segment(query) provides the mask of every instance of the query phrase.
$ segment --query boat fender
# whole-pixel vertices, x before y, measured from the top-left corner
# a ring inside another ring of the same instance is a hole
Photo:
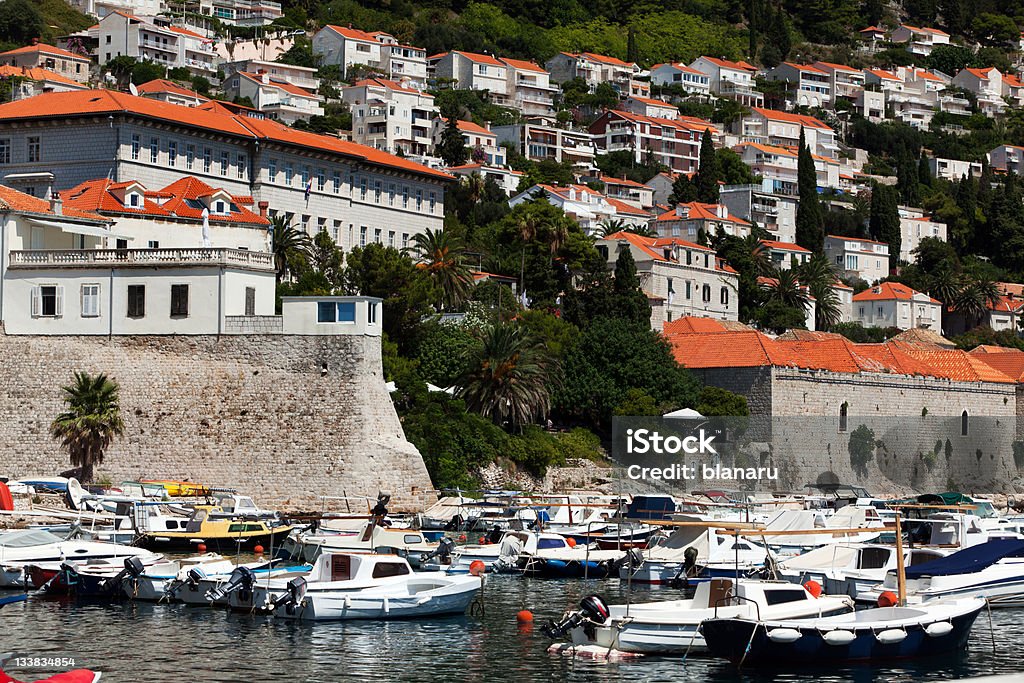
[[[352,596],[346,595],[344,599],[344,608],[347,609],[351,608],[351,597]]]
[[[931,637],[939,637],[947,635],[953,630],[953,624],[947,621],[942,622],[937,622],[929,624],[924,630],[927,635]]]
[[[383,599],[383,614],[388,615],[390,611],[389,598],[385,596]]]
[[[832,630],[822,635],[823,640],[828,644],[838,646],[848,645],[856,639],[856,635],[852,631],[842,630]]]
[[[798,629],[784,628],[775,628],[767,632],[768,638],[772,641],[778,643],[793,643],[802,637],[802,633]]]
[[[883,644],[894,644],[902,642],[907,636],[906,630],[898,629],[887,629],[875,634],[876,640]]]

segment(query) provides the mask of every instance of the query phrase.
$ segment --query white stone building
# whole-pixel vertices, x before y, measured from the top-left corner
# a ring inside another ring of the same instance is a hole
[[[714,137],[721,138],[718,129],[709,122],[690,117],[680,117],[669,119],[651,117],[624,111],[613,110],[605,112],[594,121],[589,128],[596,147],[604,153],[627,151],[632,154],[637,163],[644,163],[649,157],[677,172],[690,173],[698,169],[700,145],[705,130],[710,130]]]
[[[222,66],[227,77],[240,72],[255,74],[268,74],[271,80],[291,84],[311,93],[317,91],[320,87],[320,80],[317,76],[317,69],[310,67],[303,67],[270,60],[253,58],[242,58],[231,61],[226,61]]]
[[[0,53],[0,65],[7,65],[29,69],[42,69],[79,83],[87,83],[89,79],[91,61],[87,55],[77,54],[66,50],[41,43],[31,45]]]
[[[141,17],[114,11],[102,18],[97,25],[89,29],[89,33],[98,41],[97,58],[99,64],[103,65],[115,58],[122,55],[156,63],[169,69],[183,67],[198,75],[210,78],[216,74],[217,54],[213,46],[214,41],[188,29],[173,24],[170,19],[163,17]]]
[[[937,300],[902,284],[893,282],[883,282],[853,296],[854,320],[865,327],[877,327],[882,328],[895,327],[901,329],[922,328],[941,331],[942,311],[942,304]]]
[[[649,213],[615,198],[610,198],[585,185],[560,186],[541,184],[530,187],[510,199],[508,204],[513,207],[526,202],[532,201],[541,194],[548,202],[559,208],[568,216],[577,222],[585,233],[592,235],[600,234],[605,226],[621,221],[624,227],[646,228],[650,219]]]
[[[959,180],[968,175],[979,178],[982,171],[982,164],[977,162],[942,158],[938,157],[929,157],[928,162],[931,173],[934,177],[952,181]]]
[[[734,124],[734,132],[740,136],[742,142],[752,142],[778,147],[798,148],[801,131],[803,131],[805,142],[813,154],[832,159],[838,158],[838,148],[835,131],[829,126],[814,117],[755,107]]]
[[[637,96],[629,96],[621,105],[622,110],[643,116],[671,120],[677,120],[680,116],[678,107],[668,102],[661,100]]]
[[[943,241],[947,241],[947,228],[946,224],[933,220],[925,214],[923,210],[918,208],[900,206],[898,210],[900,218],[901,240],[900,260],[911,263],[915,261],[913,252],[925,238],[934,238]]]
[[[460,178],[470,178],[477,175],[486,181],[491,180],[509,197],[516,195],[524,173],[501,166],[496,166],[479,163],[469,163],[458,166],[447,167],[446,171]]]
[[[940,30],[933,28],[908,26],[904,24],[893,31],[890,38],[893,43],[905,43],[908,51],[918,56],[927,57],[937,45],[950,45],[950,35]]]
[[[733,321],[738,320],[738,274],[709,248],[675,237],[650,238],[627,232],[618,232],[598,240],[596,247],[613,269],[621,249],[629,248],[635,262],[642,289],[647,295],[652,307],[651,327],[660,332],[665,324],[686,316],[702,317]]]
[[[323,97],[266,72],[260,73],[237,72],[226,81],[225,92],[229,97],[248,98],[256,109],[269,117],[290,126],[298,121],[305,121],[314,116],[324,115]]]
[[[734,99],[749,107],[758,107],[763,106],[764,100],[763,93],[755,89],[755,77],[758,72],[757,68],[743,60],[739,62],[707,56],[701,56],[688,66],[693,69],[708,75],[710,93]]]
[[[546,62],[545,66],[551,75],[551,80],[557,83],[578,79],[584,80],[593,93],[599,84],[607,83],[624,98],[633,95],[650,97],[650,84],[637,78],[644,72],[637,64],[612,57],[588,52],[576,53],[562,52]]]
[[[210,101],[207,97],[201,95],[197,92],[184,87],[172,81],[165,79],[156,79],[137,86],[137,93],[141,96],[180,106],[197,107]]]
[[[827,75],[830,89],[833,98],[844,98],[851,101],[855,101],[863,90],[865,81],[864,71],[844,65],[821,61],[813,62],[813,67]]]
[[[710,79],[707,74],[696,69],[681,63],[666,63],[652,66],[650,70],[650,77],[652,85],[667,86],[678,86],[690,93],[698,95],[710,95]]]
[[[761,240],[760,244],[772,264],[779,270],[787,270],[794,266],[799,266],[809,261],[812,255],[811,251],[794,243],[771,240]]]
[[[769,231],[777,242],[788,243],[795,243],[795,218],[798,201],[795,195],[774,192],[771,181],[765,181],[760,185],[745,185],[725,186],[720,189],[719,202],[726,206],[730,213],[748,221],[755,223],[760,227]]]
[[[348,104],[352,115],[352,138],[354,142],[396,154],[400,149],[407,155],[424,156],[430,154],[433,147],[433,123],[438,111],[432,95],[383,78],[373,78],[360,81],[341,90],[342,100]]]
[[[322,58],[324,65],[338,65],[347,78],[349,68],[355,65],[364,65],[378,70],[388,79],[419,89],[425,88],[427,79],[427,57],[424,49],[401,44],[391,35],[380,31],[370,32],[327,24],[312,37],[313,51]]]
[[[532,61],[504,58],[499,60],[506,66],[508,99],[507,105],[519,110],[524,116],[550,119],[554,117],[554,96],[560,89],[550,83],[550,73]]]
[[[862,238],[827,235],[824,241],[824,253],[834,265],[835,269],[846,276],[857,277],[872,285],[890,274],[890,261],[888,244]]]
[[[702,235],[711,238],[721,230],[726,234],[741,238],[750,235],[751,226],[749,222],[730,213],[727,206],[723,204],[708,204],[697,202],[678,204],[675,208],[656,216],[651,226],[656,235],[663,237],[681,237],[692,242],[698,241]]]
[[[1004,89],[1003,76],[997,68],[966,68],[957,73],[952,82],[956,86],[963,88],[975,94],[980,111],[988,116],[995,116],[1003,113],[1007,105],[1003,99]]]
[[[487,91],[491,101],[497,105],[511,106],[514,91],[509,88],[509,72],[511,68],[504,62],[491,55],[461,51],[454,51],[432,56],[428,59],[434,78],[450,80],[456,89]]]
[[[783,62],[769,71],[766,77],[770,80],[785,82],[789,91],[789,95],[796,106],[825,107],[830,106],[832,99],[831,78],[829,73],[815,67],[791,62]]]
[[[88,89],[89,85],[71,79],[51,71],[42,68],[20,67],[3,64],[0,68],[0,79],[9,80],[11,85],[10,100],[23,99],[50,92],[64,92]]]
[[[534,119],[526,122],[504,126],[493,126],[492,130],[500,143],[512,143],[519,153],[534,161],[551,160],[570,163],[580,172],[591,172],[594,168],[594,160],[597,151],[589,132],[556,127],[545,121]]]

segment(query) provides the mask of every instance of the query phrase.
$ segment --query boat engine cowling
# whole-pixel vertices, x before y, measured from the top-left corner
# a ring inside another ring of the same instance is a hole
[[[606,622],[610,613],[607,603],[602,597],[596,594],[591,594],[581,599],[581,610],[568,613],[558,622],[552,621],[541,629],[550,639],[559,639],[565,637],[571,630],[588,622],[596,624],[602,624]]]
[[[232,572],[225,583],[207,592],[205,597],[212,602],[221,600],[228,595],[238,591],[243,592],[240,596],[244,602],[251,597],[252,590],[255,580],[253,573],[248,567],[238,566]]]
[[[451,555],[456,546],[455,542],[450,537],[442,537],[438,543],[438,547],[421,558],[421,563],[425,563],[437,557],[439,564],[449,564],[451,560]]]
[[[288,615],[294,615],[298,606],[302,604],[307,590],[307,582],[305,578],[300,576],[293,579],[288,582],[285,595],[275,604],[283,604]]]
[[[124,570],[133,578],[140,578],[145,572],[145,566],[142,560],[136,556],[125,558],[124,565]]]

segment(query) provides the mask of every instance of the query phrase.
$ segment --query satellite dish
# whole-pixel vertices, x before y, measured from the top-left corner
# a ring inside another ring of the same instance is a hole
[[[135,84],[133,83],[129,83],[129,90],[130,94],[134,96],[138,96],[139,94],[138,90]]]

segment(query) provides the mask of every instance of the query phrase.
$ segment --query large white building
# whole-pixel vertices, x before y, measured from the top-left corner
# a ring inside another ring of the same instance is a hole
[[[405,155],[425,156],[430,154],[433,147],[433,121],[438,111],[432,95],[384,78],[373,78],[360,81],[341,90],[342,100],[348,104],[352,115],[352,138],[354,142],[396,154],[400,149]]]
[[[846,276],[857,277],[872,285],[890,274],[890,266],[889,245],[869,239],[827,235],[824,241],[824,253],[834,265],[836,270]]]
[[[916,27],[904,24],[893,31],[890,38],[892,42],[906,44],[907,50],[917,56],[926,57],[931,53],[935,46],[950,44],[950,35],[938,29],[923,27]]]
[[[290,126],[298,121],[305,121],[314,116],[324,115],[323,98],[315,93],[265,72],[260,73],[236,72],[226,83],[225,92],[229,97],[248,98],[254,107],[268,116]]]
[[[838,155],[838,147],[834,130],[816,118],[810,116],[754,107],[735,124],[735,130],[741,137],[741,141],[760,143],[778,147],[798,148],[801,131],[804,135],[805,143],[815,155],[835,159]]]
[[[941,331],[941,302],[902,284],[893,282],[883,282],[853,296],[854,321],[858,322],[865,327],[878,327],[882,328],[895,327],[900,329],[923,328]]]
[[[831,83],[831,75],[827,72],[812,66],[788,62],[783,62],[768,72],[767,77],[770,80],[786,82],[793,104],[798,106],[825,107],[831,103],[833,95]]]
[[[697,170],[702,136],[709,129],[714,137],[720,137],[715,125],[701,119],[680,116],[674,119],[657,118],[625,111],[611,110],[605,112],[592,123],[589,129],[597,148],[605,153],[628,150],[637,163],[645,163],[649,157],[677,172],[690,173]]]
[[[519,153],[534,161],[551,160],[570,163],[582,172],[592,172],[597,149],[589,132],[566,129],[553,126],[544,120],[532,119],[522,123],[491,127],[500,143],[511,143]]]
[[[652,84],[665,87],[670,86],[677,86],[692,94],[701,95],[710,95],[710,79],[708,75],[696,69],[681,63],[665,63],[652,66],[650,70],[650,78]]]
[[[282,214],[312,235],[326,229],[344,249],[373,242],[402,247],[416,233],[443,227],[444,194],[451,176],[381,151],[337,138],[296,130],[270,120],[233,114],[214,102],[198,107],[184,107],[106,90],[49,94],[0,106],[0,181],[41,197],[95,178],[109,178],[115,182],[138,181],[149,187],[163,187],[186,173],[236,196],[251,196],[258,205],[265,201],[271,215]]]
[[[795,195],[774,192],[771,181],[765,181],[760,185],[743,185],[725,186],[720,189],[718,201],[727,207],[730,213],[748,221],[752,221],[772,234],[775,241],[786,243],[795,243],[795,219],[798,201]]]
[[[644,72],[636,63],[628,62],[609,56],[586,52],[578,53],[570,53],[562,52],[547,61],[545,65],[551,75],[551,79],[558,84],[580,78],[586,83],[590,91],[594,92],[599,84],[606,83],[618,92],[622,98],[633,95],[650,97],[650,84],[638,79]]]
[[[764,100],[763,93],[755,89],[755,78],[758,72],[756,67],[744,61],[739,62],[707,56],[701,56],[688,66],[707,75],[709,79],[709,89],[713,94],[734,99],[747,106],[754,107],[763,105]]]
[[[364,65],[379,71],[388,79],[419,89],[425,88],[427,79],[427,62],[425,49],[401,44],[392,35],[379,31],[367,32],[347,27],[326,25],[313,36],[312,43],[314,52],[320,56],[324,65],[336,65],[340,67],[344,76],[348,77],[348,70],[354,65]]]
[[[452,51],[447,53],[431,56],[429,60],[434,78],[439,81],[443,79],[451,82],[451,87],[458,89],[487,91],[490,99],[493,103],[501,105],[511,105],[512,93],[509,86],[509,75],[510,67],[503,61],[491,55],[462,51]]]
[[[900,218],[901,238],[901,246],[899,260],[907,262],[914,262],[913,252],[920,244],[923,239],[932,238],[947,242],[947,224],[932,220],[921,208],[905,207],[898,208]]]
[[[751,226],[749,222],[730,213],[728,207],[723,204],[709,204],[697,202],[678,204],[674,209],[662,213],[652,223],[652,228],[657,235],[664,237],[681,237],[690,241],[698,241],[702,237],[711,238],[721,231],[725,234],[743,238],[750,234]]]
[[[184,67],[196,74],[206,77],[215,76],[217,69],[217,54],[213,45],[214,41],[195,32],[172,23],[170,19],[162,17],[141,17],[120,12],[112,12],[101,19],[97,25],[89,29],[89,33],[98,41],[96,56],[99,64],[103,65],[121,55],[152,62],[168,68]]]

